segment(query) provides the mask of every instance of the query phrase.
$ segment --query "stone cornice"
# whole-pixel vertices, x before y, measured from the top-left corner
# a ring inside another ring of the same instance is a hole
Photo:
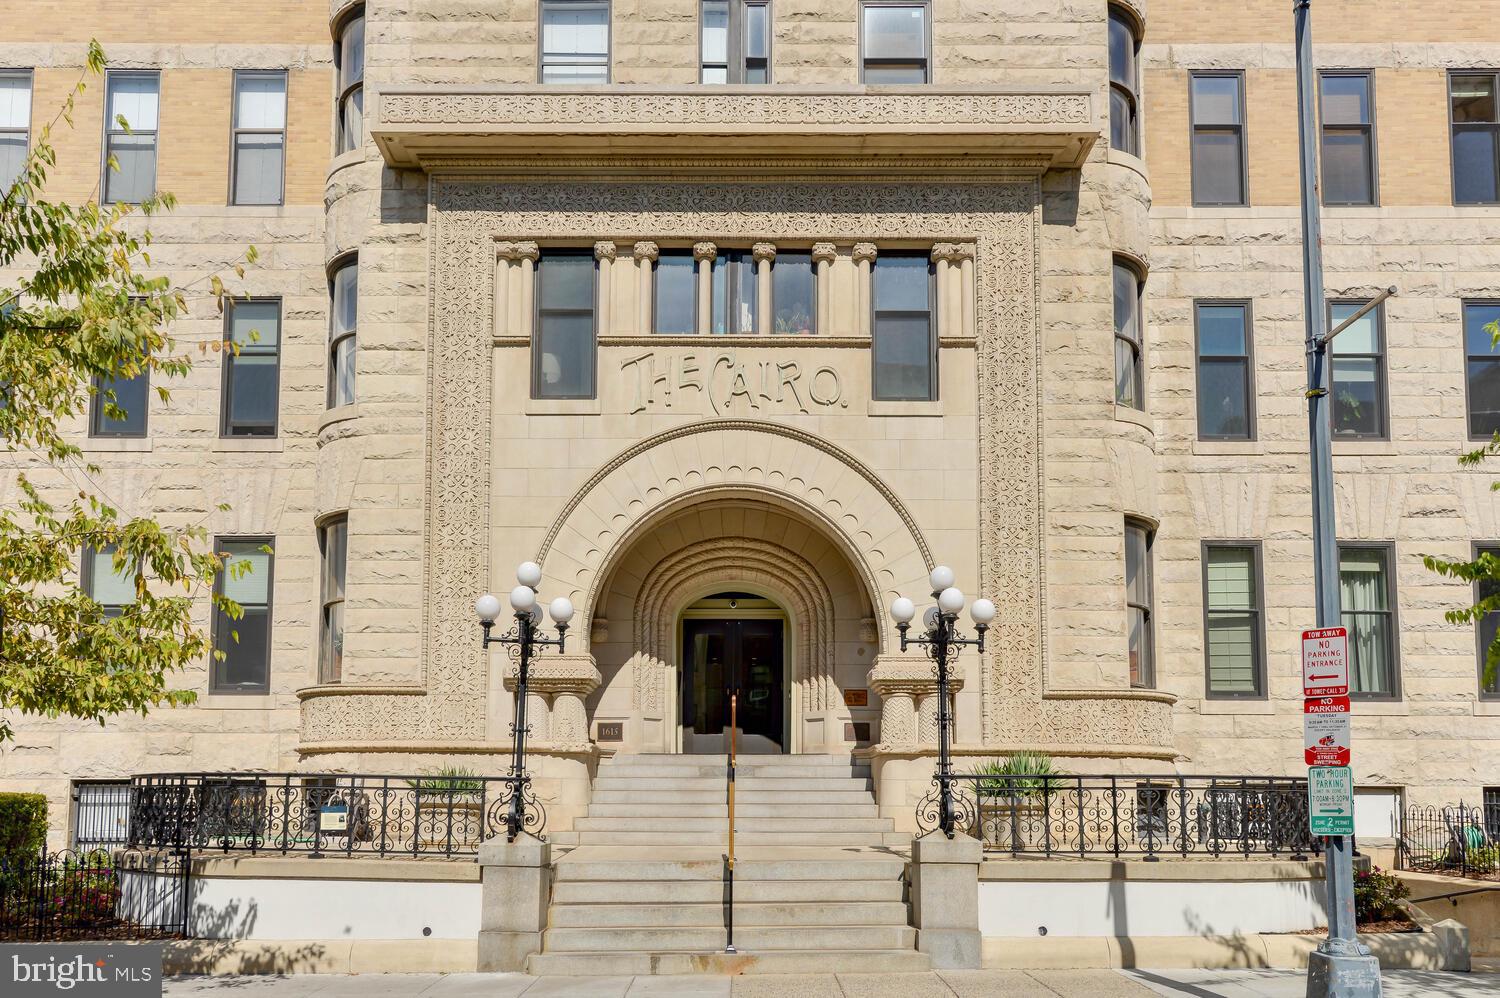
[[[703,150],[711,147],[717,159],[733,162],[738,152],[770,166],[783,158],[860,164],[867,170],[899,169],[914,156],[935,165],[979,158],[998,168],[1021,171],[1080,166],[1100,132],[1094,93],[1084,88],[782,87],[572,87],[535,85],[498,88],[402,85],[379,92],[371,132],[390,166],[439,170],[458,166],[524,169],[524,156],[534,156],[536,173],[563,170],[576,161],[592,172],[616,157],[649,157],[691,173],[704,168]]]

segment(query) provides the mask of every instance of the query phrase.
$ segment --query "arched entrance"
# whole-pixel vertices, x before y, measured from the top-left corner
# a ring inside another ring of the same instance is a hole
[[[791,743],[791,709],[787,671],[790,634],[786,612],[773,601],[747,591],[718,592],[693,603],[681,614],[677,700],[681,751],[688,754],[725,753],[733,731],[739,751],[749,754],[778,754],[788,750]]]

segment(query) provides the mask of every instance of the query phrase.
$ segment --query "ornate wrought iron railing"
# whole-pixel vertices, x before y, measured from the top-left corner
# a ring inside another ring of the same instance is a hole
[[[1052,776],[1010,777],[954,773],[952,785],[957,830],[980,839],[988,851],[1039,857],[1140,857],[1149,860],[1197,856],[1307,856],[1319,852],[1321,844],[1308,829],[1306,780],[1290,778],[1185,776]],[[917,807],[918,825],[924,832],[940,828],[939,787],[935,787]]]
[[[473,777],[325,774],[215,774],[142,775],[132,779],[129,828],[132,846],[187,849],[196,853],[216,851],[284,854],[387,856],[474,856],[483,840],[508,833],[514,793],[525,795],[525,832],[541,837],[546,815],[526,776]]]
[[[1462,804],[1419,806],[1410,806],[1404,812],[1397,837],[1396,866],[1400,869],[1416,872],[1438,873],[1456,876],[1488,878],[1500,875],[1500,804],[1488,802],[1479,806]]]

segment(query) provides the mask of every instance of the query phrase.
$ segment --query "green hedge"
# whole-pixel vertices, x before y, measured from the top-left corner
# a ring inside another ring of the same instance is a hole
[[[46,795],[33,793],[0,793],[0,861],[19,856],[30,856],[41,852],[45,847],[48,824],[48,805]]]

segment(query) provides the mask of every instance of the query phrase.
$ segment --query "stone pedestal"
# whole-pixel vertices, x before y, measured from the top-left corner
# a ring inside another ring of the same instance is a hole
[[[917,949],[928,954],[935,969],[980,969],[982,942],[978,919],[978,875],[983,853],[978,839],[960,835],[949,841],[940,831],[912,841],[911,892],[914,924],[917,930]]]
[[[503,835],[482,844],[477,859],[482,869],[482,894],[481,927],[478,940],[478,970],[482,972],[525,971],[527,956],[542,949],[542,932],[546,925],[551,886],[550,845],[524,833],[513,842],[507,842]]]

